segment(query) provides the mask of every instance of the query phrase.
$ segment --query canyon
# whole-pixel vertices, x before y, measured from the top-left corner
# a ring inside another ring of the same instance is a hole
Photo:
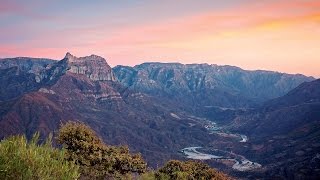
[[[302,177],[311,179],[319,176],[320,125],[319,121],[320,113],[320,81],[300,74],[288,74],[263,70],[249,71],[237,67],[201,64],[158,63],[156,62],[144,63],[133,67],[123,66],[110,67],[105,59],[96,55],[80,57],[67,53],[62,60],[23,57],[0,59],[0,139],[16,134],[25,134],[29,137],[39,130],[43,139],[50,133],[55,134],[60,124],[71,120],[85,123],[92,127],[107,144],[116,145],[127,145],[135,152],[140,152],[151,167],[156,167],[171,159],[200,159],[236,178],[285,178],[289,179]]]

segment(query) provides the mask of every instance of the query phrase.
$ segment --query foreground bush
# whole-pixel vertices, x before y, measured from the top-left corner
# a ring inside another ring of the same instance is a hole
[[[146,172],[146,164],[143,160],[140,154],[130,154],[128,147],[118,147],[105,145],[90,127],[80,123],[69,122],[61,127],[57,139],[66,149],[59,149],[53,148],[51,142],[52,136],[50,136],[44,144],[39,145],[38,141],[39,137],[38,133],[28,142],[25,136],[14,136],[0,142],[0,179],[16,179],[27,180],[38,179],[44,180],[55,179],[69,180],[82,179],[127,179],[150,180],[188,180],[224,180],[229,178],[223,174],[211,168],[207,165],[201,162],[189,161],[185,162],[174,160],[169,161],[167,164],[158,170]]]
[[[14,136],[1,141],[0,144],[0,179],[10,179],[14,180],[18,179],[25,180],[39,179],[44,180],[57,179],[57,178],[66,180],[77,179],[79,176],[78,170],[78,166],[71,162],[65,161],[66,156],[65,151],[53,148],[51,144],[51,138],[49,137],[45,143],[41,145],[38,145],[39,134],[37,132],[33,137],[29,143],[25,136]]]
[[[206,164],[196,161],[188,161],[184,162],[175,160],[172,160],[168,162],[161,168],[155,173],[155,179],[162,180],[162,179],[183,180],[224,180],[228,179],[228,177],[221,173],[215,170]]]
[[[82,178],[95,179],[103,179],[107,177],[114,177],[118,178],[123,177],[128,177],[128,174],[133,173],[143,174],[146,170],[146,164],[142,158],[140,154],[130,154],[128,147],[119,146],[121,147],[110,146],[106,145],[102,141],[89,126],[80,123],[74,122],[69,122],[61,126],[57,139],[60,144],[67,150],[67,160],[72,161],[79,165]]]

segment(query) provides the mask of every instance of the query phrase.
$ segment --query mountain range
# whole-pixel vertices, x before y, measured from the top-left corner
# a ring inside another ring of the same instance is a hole
[[[44,139],[49,133],[55,133],[61,123],[71,120],[84,122],[89,125],[109,144],[126,144],[134,151],[141,153],[151,167],[157,167],[169,159],[187,159],[181,150],[185,148],[198,146],[204,148],[198,154],[219,153],[229,158],[206,160],[209,164],[239,178],[257,178],[261,177],[278,178],[319,178],[320,142],[319,120],[320,114],[320,81],[300,74],[295,75],[269,71],[248,71],[237,67],[202,64],[156,63],[144,63],[133,67],[123,66],[110,67],[105,59],[96,55],[77,57],[69,53],[61,60],[23,57],[0,59],[0,139],[16,134],[25,134],[29,137],[38,130]],[[251,169],[243,164],[248,159],[261,165]],[[232,161],[241,162],[236,166]]]

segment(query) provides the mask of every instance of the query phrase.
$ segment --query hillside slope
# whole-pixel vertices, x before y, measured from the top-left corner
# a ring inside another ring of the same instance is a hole
[[[266,102],[262,107],[244,115],[238,117],[231,123],[233,130],[249,135],[252,148],[248,150],[248,154],[254,154],[255,158],[261,159],[263,163],[270,169],[267,173],[273,177],[282,177],[288,179],[298,178],[307,179],[315,179],[320,176],[320,154],[319,156],[320,147],[320,79],[314,81],[304,83],[283,96]]]

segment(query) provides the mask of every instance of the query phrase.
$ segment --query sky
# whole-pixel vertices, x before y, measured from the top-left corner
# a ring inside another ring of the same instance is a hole
[[[193,63],[203,63],[223,65],[233,65],[249,70],[263,69],[289,73],[299,73],[320,78],[320,0],[225,0],[221,1],[207,0],[78,0],[59,0],[0,0],[0,57],[16,57],[20,56],[41,57],[56,59],[62,59],[67,51],[77,56],[84,56],[94,54],[104,57],[111,66],[120,65],[127,65],[131,66],[146,62],[178,62],[186,64]]]

